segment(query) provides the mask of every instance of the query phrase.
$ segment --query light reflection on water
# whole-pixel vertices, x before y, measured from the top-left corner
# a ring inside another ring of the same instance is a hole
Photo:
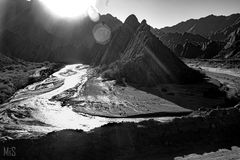
[[[110,123],[133,122],[140,122],[145,120],[149,120],[153,118],[108,118],[93,116],[87,114],[79,113],[74,112],[71,107],[62,107],[60,102],[52,101],[48,100],[53,97],[69,89],[74,87],[80,83],[84,84],[87,80],[87,76],[88,66],[80,64],[76,64],[74,65],[67,65],[66,67],[55,73],[49,78],[41,82],[33,84],[20,91],[15,94],[9,103],[3,104],[0,108],[0,131],[2,131],[2,135],[0,135],[2,137],[7,135],[13,138],[32,137],[58,130],[67,129],[80,129],[85,131],[89,131],[95,128],[100,127],[106,124]],[[166,122],[172,120],[173,118],[164,117],[166,118],[154,118],[157,121]]]

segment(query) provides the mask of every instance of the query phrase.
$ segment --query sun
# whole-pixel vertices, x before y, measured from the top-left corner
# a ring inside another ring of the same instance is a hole
[[[95,7],[96,3],[96,0],[39,0],[51,13],[62,18],[75,18],[79,17],[83,15],[87,12],[90,7]]]

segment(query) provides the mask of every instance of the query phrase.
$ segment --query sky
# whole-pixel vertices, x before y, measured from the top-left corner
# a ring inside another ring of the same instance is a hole
[[[183,21],[185,21],[192,18],[196,19],[198,18],[207,16],[211,14],[218,15],[230,15],[234,13],[240,13],[240,0],[98,0],[97,7],[100,13],[103,14],[109,13],[123,21],[129,16],[127,15],[134,14],[138,17],[139,21],[146,19],[148,23],[152,26],[156,28],[161,28],[167,26],[171,26]]]

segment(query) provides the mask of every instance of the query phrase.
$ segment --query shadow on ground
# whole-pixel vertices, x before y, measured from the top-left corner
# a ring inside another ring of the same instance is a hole
[[[47,136],[34,140],[17,140],[0,143],[0,156],[3,155],[4,148],[11,147],[15,147],[16,157],[1,157],[4,159],[19,159],[30,160],[63,159],[70,160],[75,159],[88,160],[137,159],[139,160],[144,159],[164,159],[169,160],[175,157],[182,156],[194,153],[201,154],[208,152],[216,151],[222,148],[229,148],[232,146],[240,146],[240,111],[236,108],[231,109],[223,110],[214,110],[203,116],[192,116],[176,119],[172,122],[168,123],[163,123],[152,121],[141,122],[137,124],[131,123],[113,124],[109,124],[103,127],[96,129],[91,132],[86,132],[70,130],[65,130],[48,134]]]
[[[223,89],[225,89],[223,85],[218,82],[217,80],[211,79],[207,79],[207,80],[194,84],[162,84],[155,87],[139,87],[135,85],[131,85],[138,89],[165,99],[186,109],[194,110],[198,110],[200,108],[204,108],[208,109],[215,108],[219,107],[224,108],[232,107],[238,103],[236,102],[239,102],[234,99],[227,97],[227,92]]]

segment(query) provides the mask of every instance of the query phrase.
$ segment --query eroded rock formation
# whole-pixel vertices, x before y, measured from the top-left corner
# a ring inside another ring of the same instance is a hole
[[[191,81],[190,75],[196,73],[190,69],[171,52],[171,50],[164,45],[151,31],[151,27],[145,21],[142,21],[128,45],[124,52],[121,55],[119,60],[115,62],[110,65],[109,69],[104,72],[104,77],[115,79],[119,79],[124,78],[127,82],[142,85],[154,85],[160,83],[182,83]]]

